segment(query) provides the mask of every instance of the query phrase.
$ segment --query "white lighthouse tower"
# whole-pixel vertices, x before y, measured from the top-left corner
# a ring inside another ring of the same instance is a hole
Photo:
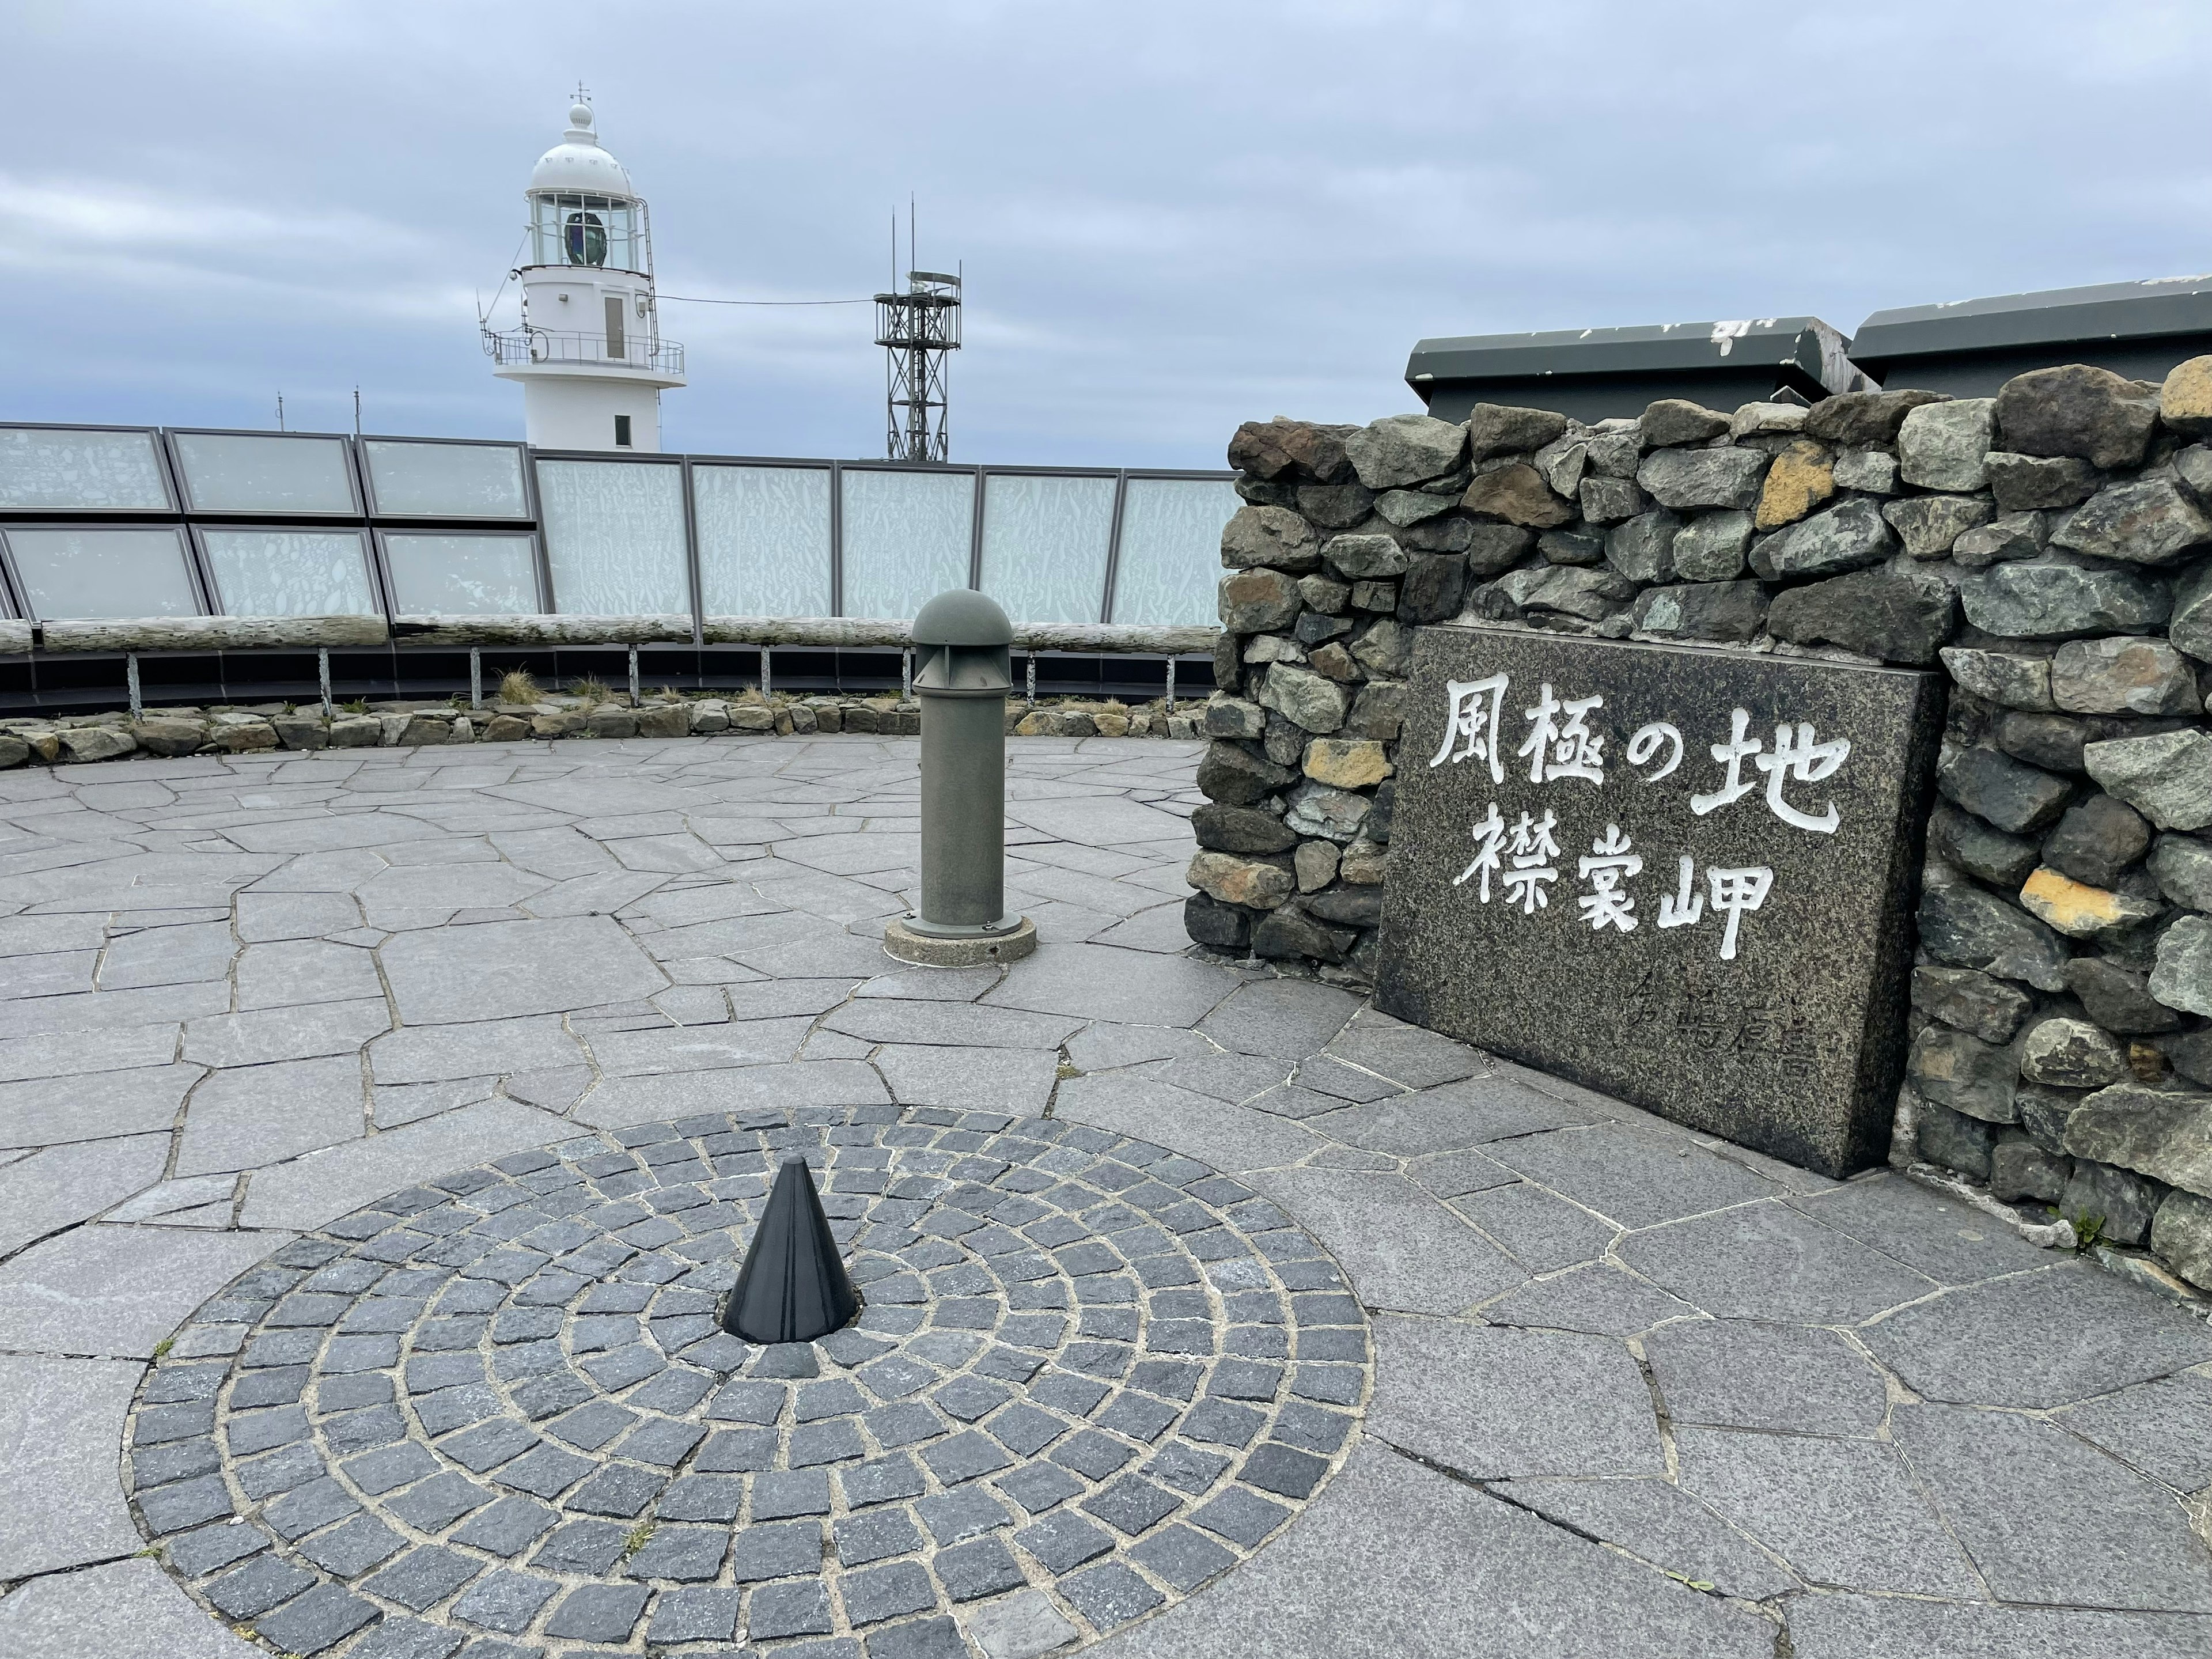
[[[538,160],[526,194],[531,216],[526,256],[520,272],[522,318],[519,330],[484,335],[497,376],[523,384],[526,441],[540,448],[652,451],[660,448],[659,401],[661,390],[684,385],[684,348],[659,337],[647,204],[635,191],[626,169],[599,144],[592,109],[580,91],[562,140]]]

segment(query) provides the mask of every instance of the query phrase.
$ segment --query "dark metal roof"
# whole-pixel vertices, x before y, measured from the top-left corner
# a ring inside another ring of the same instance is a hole
[[[2139,282],[2119,283],[1881,310],[1869,316],[1850,343],[1853,357],[1872,370],[1923,356],[2156,338],[2180,335],[2212,334],[2212,275]]]
[[[1828,393],[1852,389],[1858,375],[1847,354],[1848,343],[1836,330],[1814,317],[1794,317],[1707,321],[1668,325],[1432,338],[1419,341],[1409,359],[1406,379],[1417,388],[1433,381],[1678,372],[1719,368],[1794,369]]]

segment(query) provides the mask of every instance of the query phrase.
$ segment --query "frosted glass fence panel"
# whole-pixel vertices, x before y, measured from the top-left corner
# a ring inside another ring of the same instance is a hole
[[[0,509],[173,510],[153,434],[143,432],[0,429]]]
[[[681,467],[669,463],[543,461],[538,463],[539,492],[556,610],[563,614],[618,616],[671,615],[691,611]]]
[[[386,533],[381,538],[393,590],[395,611],[402,615],[536,614],[540,609],[532,538],[524,535]]]
[[[910,619],[932,596],[968,584],[973,525],[974,477],[969,473],[846,470],[842,472],[843,615],[864,619]]]
[[[692,480],[703,611],[715,616],[805,617],[831,615],[830,475],[827,469],[694,465]]]
[[[373,596],[366,562],[362,532],[207,531],[201,534],[221,614],[240,617],[373,615],[382,610]]]
[[[1115,485],[1114,478],[988,475],[985,478],[981,586],[1012,618],[1026,623],[1095,623],[1099,621],[1110,541]]]
[[[1217,586],[1221,574],[1220,543],[1222,530],[1241,504],[1231,481],[1131,478],[1126,486],[1111,621],[1118,623],[1151,625],[1205,625],[1218,621]]]
[[[10,530],[7,541],[34,617],[46,620],[192,616],[201,613],[186,563],[182,529]]]
[[[182,433],[173,434],[191,508],[204,513],[319,513],[352,514],[358,512],[343,440],[328,437]]]
[[[520,448],[514,447],[368,440],[362,444],[376,513],[387,515],[452,518],[526,519],[528,514]]]

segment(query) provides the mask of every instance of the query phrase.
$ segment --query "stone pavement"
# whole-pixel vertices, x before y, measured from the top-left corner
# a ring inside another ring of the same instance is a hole
[[[611,743],[147,762],[0,778],[0,1653],[109,1659],[279,1651],[414,1659],[624,1652],[1025,1656],[1093,1641],[1100,1656],[2166,1655],[2212,1650],[2212,1334],[2185,1314],[1886,1173],[1836,1185],[1379,1017],[1343,991],[1189,957],[1180,921],[1193,744],[1017,739],[1010,800],[1011,886],[1046,943],[1012,969],[933,973],[890,963],[872,937],[914,880],[914,742],[836,738]],[[748,1351],[702,1324],[777,1155],[809,1154],[871,1297],[860,1325],[811,1349]]]

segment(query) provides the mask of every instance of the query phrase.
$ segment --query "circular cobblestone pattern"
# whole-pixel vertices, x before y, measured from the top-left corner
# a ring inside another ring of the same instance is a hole
[[[279,1251],[203,1306],[147,1379],[131,1420],[126,1477],[143,1530],[215,1616],[283,1652],[366,1659],[507,1659],[599,1652],[767,1653],[825,1659],[1010,1659],[1070,1648],[1169,1606],[1234,1566],[1290,1521],[1346,1452],[1371,1374],[1365,1318],[1333,1261],[1273,1203],[1202,1165],[1147,1144],[1055,1121],[875,1108],[702,1116],[580,1137],[399,1192]],[[866,1304],[855,1324],[812,1344],[758,1348],[720,1333],[715,1318],[781,1159],[806,1157]]]

